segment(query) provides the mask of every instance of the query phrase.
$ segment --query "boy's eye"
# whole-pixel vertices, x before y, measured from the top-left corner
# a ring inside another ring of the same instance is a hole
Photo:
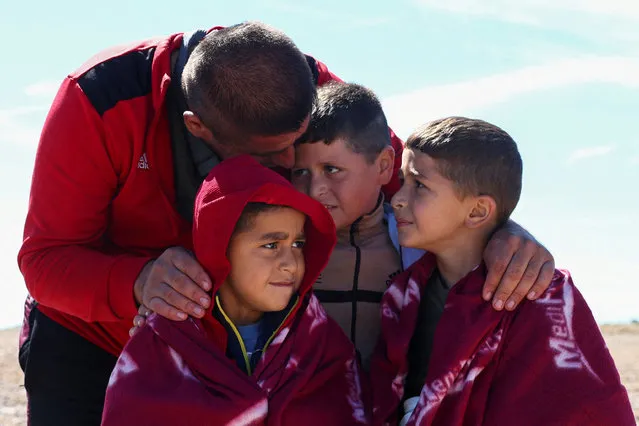
[[[277,249],[278,245],[278,243],[276,242],[271,242],[273,243],[269,243],[262,245],[263,248],[270,249]]]
[[[430,189],[427,186],[420,182],[416,180],[415,183],[416,188],[419,189]]]
[[[294,169],[292,172],[292,176],[295,177],[300,177],[305,176],[308,174],[308,170],[306,169]]]
[[[293,243],[293,247],[295,248],[299,248],[300,249],[304,247],[306,242],[307,241],[302,240],[298,240]]]
[[[334,166],[328,165],[326,166],[325,167],[325,171],[330,174],[333,174],[337,173],[342,170]]]

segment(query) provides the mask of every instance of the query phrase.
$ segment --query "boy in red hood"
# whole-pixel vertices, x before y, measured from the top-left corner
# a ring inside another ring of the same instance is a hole
[[[111,377],[104,408],[103,425],[175,424],[204,425],[343,425],[368,424],[354,347],[335,322],[329,318],[310,290],[329,257],[335,242],[335,229],[330,215],[323,206],[297,191],[280,175],[260,165],[251,157],[243,156],[224,161],[212,171],[203,184],[196,198],[193,229],[195,256],[213,280],[213,309],[200,320],[191,318],[184,322],[176,322],[154,315],[126,346]]]
[[[522,177],[522,162],[515,143],[506,132],[484,121],[454,117],[431,122],[408,138],[402,161],[403,186],[392,199],[400,245],[429,251],[394,280],[382,299],[381,339],[372,361],[371,377],[374,396],[374,425],[394,425],[401,419],[401,425],[632,425],[634,421],[627,394],[600,332],[586,303],[566,271],[556,270],[549,289],[536,301],[526,301],[514,312],[497,312],[483,304],[481,293],[486,274],[482,253],[494,229],[507,220],[519,200]]]

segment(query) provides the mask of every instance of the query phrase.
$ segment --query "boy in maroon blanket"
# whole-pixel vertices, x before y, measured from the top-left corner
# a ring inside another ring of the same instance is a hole
[[[364,407],[360,373],[353,345],[335,322],[331,320],[309,290],[327,262],[335,242],[335,229],[330,215],[321,204],[298,192],[280,175],[260,165],[252,158],[244,156],[228,160],[215,167],[203,184],[196,199],[193,233],[195,255],[213,279],[213,309],[201,320],[191,318],[184,322],[176,322],[157,316],[151,316],[144,327],[127,343],[111,377],[104,408],[103,425],[342,425],[368,424],[369,417]]]
[[[403,187],[392,199],[398,230],[400,244],[429,252],[394,280],[382,299],[382,322],[380,343],[372,361],[371,375],[374,397],[374,424],[428,425],[635,425],[627,394],[590,310],[566,271],[556,270],[548,290],[537,301],[525,301],[515,312],[497,311],[482,303],[481,289],[487,273],[481,254],[492,232],[509,217],[518,202],[521,190],[522,164],[515,142],[501,129],[482,121],[454,117],[432,122],[408,138],[402,161]]]

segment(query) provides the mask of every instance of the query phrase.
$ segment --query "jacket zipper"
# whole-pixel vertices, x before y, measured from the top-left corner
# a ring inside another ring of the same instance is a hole
[[[356,344],[357,309],[358,299],[358,285],[361,260],[361,250],[355,241],[355,234],[357,230],[357,227],[361,219],[361,217],[351,225],[349,236],[351,246],[355,248],[356,256],[352,289],[352,294],[351,327],[351,340],[353,344]]]
[[[219,296],[216,296],[216,303],[225,320],[229,325],[234,333],[239,343],[242,353],[248,375],[252,376],[252,370],[250,364],[250,359],[242,338],[235,325],[222,308],[219,300]],[[259,350],[264,354],[264,353],[283,325],[288,319],[299,303],[299,296],[296,296],[297,298],[294,304],[280,324],[275,330],[266,342],[263,348]]]

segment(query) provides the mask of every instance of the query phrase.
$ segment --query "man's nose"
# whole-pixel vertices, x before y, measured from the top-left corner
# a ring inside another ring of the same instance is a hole
[[[282,152],[277,154],[272,157],[271,162],[276,165],[287,169],[291,169],[295,163],[295,151],[293,146],[291,146]]]

